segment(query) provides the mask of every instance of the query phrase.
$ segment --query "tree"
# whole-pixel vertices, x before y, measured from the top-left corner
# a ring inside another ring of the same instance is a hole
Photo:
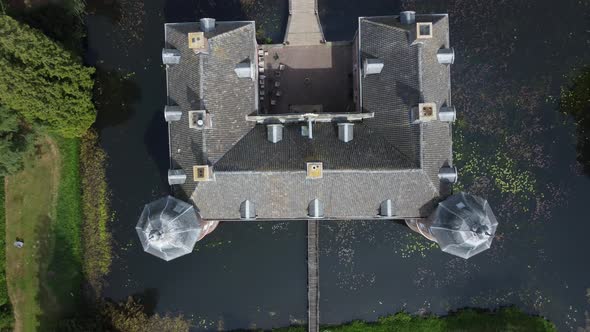
[[[95,120],[96,113],[92,100],[93,78],[94,68],[86,67],[80,64],[80,61],[38,30],[21,23],[8,16],[0,16],[0,86],[0,103],[18,112],[30,123],[38,123],[65,137],[78,137],[85,133]]]
[[[17,113],[4,107],[0,106],[0,157],[0,177],[12,174],[20,170],[23,165],[23,154],[29,147],[33,140],[33,136],[30,130],[27,129],[20,119]]]

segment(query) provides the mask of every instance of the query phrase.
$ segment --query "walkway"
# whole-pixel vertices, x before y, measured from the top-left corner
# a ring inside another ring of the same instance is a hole
[[[318,14],[317,5],[317,0],[289,0],[289,16],[285,38],[285,45],[318,45],[325,42]]]
[[[319,263],[318,242],[319,244],[318,224],[318,220],[308,220],[308,300],[308,332],[319,332]]]

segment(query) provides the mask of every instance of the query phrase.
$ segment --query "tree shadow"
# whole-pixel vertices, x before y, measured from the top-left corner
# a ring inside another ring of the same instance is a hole
[[[121,0],[86,0],[86,10],[88,14],[93,15],[107,17],[114,22],[119,22],[122,17],[122,12]]]
[[[80,261],[75,255],[72,240],[61,228],[54,225],[57,221],[52,220],[49,216],[42,216],[35,229],[38,236],[38,244],[29,243],[29,246],[38,245],[36,263],[39,267],[39,272],[37,276],[39,283],[39,290],[36,299],[43,311],[37,317],[39,324],[39,331],[55,331],[60,321],[78,314],[85,310],[81,299],[79,290],[82,280]]]

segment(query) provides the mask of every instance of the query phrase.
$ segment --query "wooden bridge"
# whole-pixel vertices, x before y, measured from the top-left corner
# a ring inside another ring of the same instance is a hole
[[[288,46],[307,46],[320,45],[325,43],[325,41],[319,18],[317,0],[289,0],[289,15],[285,37],[284,44]],[[308,220],[308,233],[307,237],[308,243],[307,252],[308,274],[308,331],[313,332],[319,332],[319,256],[319,247],[318,220]]]
[[[308,332],[319,332],[319,253],[318,251],[319,247],[318,220],[308,220],[308,253],[307,257],[308,267]]]
[[[319,18],[318,11],[317,0],[289,0],[289,15],[285,37],[284,41],[285,45],[295,45],[299,46],[310,45],[318,45],[324,43],[325,41]]]

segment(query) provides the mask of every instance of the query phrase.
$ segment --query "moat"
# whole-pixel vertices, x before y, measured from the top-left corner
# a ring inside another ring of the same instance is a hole
[[[560,7],[561,15],[569,17],[568,24],[556,23],[550,1],[492,5],[479,1],[469,4],[450,2],[416,6],[410,1],[392,2],[372,0],[361,3],[319,0],[322,28],[328,41],[352,40],[358,16],[395,15],[402,9],[430,12],[450,12],[451,43],[457,51],[457,60],[451,70],[454,102],[458,109],[460,134],[490,149],[475,149],[459,140],[454,149],[471,153],[490,150],[475,160],[501,161],[495,154],[496,143],[488,137],[503,137],[498,146],[505,147],[512,158],[535,180],[531,190],[496,190],[493,177],[475,177],[472,164],[465,163],[465,188],[488,197],[498,209],[499,236],[490,250],[466,261],[445,254],[403,226],[386,222],[321,222],[320,323],[329,324],[358,319],[373,320],[382,315],[399,311],[441,313],[466,306],[487,308],[515,304],[532,313],[540,313],[555,322],[561,331],[585,327],[584,314],[590,307],[587,291],[590,287],[590,270],[576,257],[590,228],[585,219],[590,181],[576,166],[572,124],[559,114],[554,101],[571,70],[588,60],[585,38],[587,6],[571,2]],[[118,11],[99,7],[88,18],[88,50],[86,61],[114,77],[112,110],[99,119],[103,146],[109,155],[108,173],[116,219],[113,223],[116,257],[105,295],[117,299],[140,293],[155,312],[182,313],[196,322],[195,330],[266,328],[307,322],[307,299],[306,224],[297,222],[265,223],[225,222],[196,246],[194,253],[168,263],[144,254],[133,229],[144,203],[167,193],[167,131],[161,113],[166,97],[164,71],[160,58],[165,22],[193,21],[207,15],[220,20],[256,19],[257,28],[274,41],[282,41],[288,13],[287,1],[223,1],[120,1]],[[509,23],[498,27],[492,21],[501,17]],[[484,169],[486,162],[475,165]],[[526,180],[515,176],[514,182]]]

